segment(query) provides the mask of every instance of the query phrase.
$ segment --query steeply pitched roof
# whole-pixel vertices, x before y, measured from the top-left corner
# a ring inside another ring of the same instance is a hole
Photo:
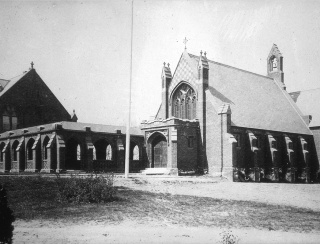
[[[217,113],[220,106],[224,103],[229,103],[231,107],[231,119],[234,126],[292,133],[305,134],[311,134],[311,132],[301,117],[300,112],[286,91],[282,90],[276,82],[271,78],[222,64],[209,60],[209,88],[206,94]],[[189,55],[193,60],[194,65],[197,65],[199,57],[194,55]]]
[[[316,89],[309,90],[294,92],[290,93],[290,94],[292,98],[296,103],[304,115],[311,115],[312,119],[309,125],[311,127],[320,126],[320,88]]]
[[[1,79],[0,80],[0,84],[3,88],[8,84],[9,80]]]
[[[0,92],[0,98],[3,95],[13,86],[23,77],[30,72],[31,71],[29,71],[14,77],[12,79],[8,80],[5,86],[4,85],[4,89]]]

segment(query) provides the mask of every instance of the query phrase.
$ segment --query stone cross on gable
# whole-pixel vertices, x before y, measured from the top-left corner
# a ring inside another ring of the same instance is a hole
[[[33,69],[34,64],[32,60],[31,65],[31,69]]]
[[[187,49],[186,46],[186,45],[188,41],[186,37],[185,37],[183,41],[183,42],[185,45],[185,51]]]

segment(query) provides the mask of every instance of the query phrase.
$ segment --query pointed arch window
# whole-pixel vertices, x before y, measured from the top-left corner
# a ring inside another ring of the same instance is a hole
[[[193,117],[193,110],[192,112],[193,108],[193,102],[191,98],[189,97],[187,100],[186,116],[187,119],[192,119]]]
[[[184,119],[185,119],[185,113],[186,115],[185,106],[185,99],[182,99],[180,104],[181,118]]]
[[[195,119],[196,117],[196,94],[192,87],[186,84],[182,84],[177,88],[172,97],[172,103],[173,107],[172,112],[172,116],[177,117],[175,118],[190,119]]]
[[[177,99],[175,101],[174,107],[174,111],[173,116],[179,118],[180,116],[179,112],[180,110],[179,105],[180,107],[180,101],[181,100]]]
[[[112,148],[110,144],[106,147],[106,160],[112,160]]]
[[[93,148],[93,160],[96,160],[96,149],[94,145]]]
[[[196,113],[197,104],[196,101],[196,97],[194,96],[192,100],[192,118],[196,118],[197,114]]]
[[[139,160],[139,149],[138,145],[136,145],[133,150],[133,160]]]
[[[81,148],[79,143],[77,146],[77,160],[81,160]]]

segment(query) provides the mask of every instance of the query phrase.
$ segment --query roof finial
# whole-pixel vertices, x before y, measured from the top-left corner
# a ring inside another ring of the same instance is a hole
[[[163,64],[165,68],[166,63],[164,62]]]
[[[170,68],[170,63],[167,64],[168,68]]]
[[[34,64],[32,60],[31,65],[31,69],[33,69]]]
[[[202,56],[202,52],[203,53],[201,49],[200,54],[200,56]]]
[[[204,55],[206,57],[207,52],[205,50]]]
[[[188,41],[189,40],[185,37],[183,41],[183,42],[185,45],[185,51],[187,49],[186,45]]]

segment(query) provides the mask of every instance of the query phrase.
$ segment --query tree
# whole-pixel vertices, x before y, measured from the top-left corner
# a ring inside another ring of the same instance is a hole
[[[12,243],[12,239],[13,233],[14,228],[12,224],[15,220],[15,218],[13,214],[13,212],[8,206],[7,196],[5,188],[1,185],[0,186],[0,243]]]

